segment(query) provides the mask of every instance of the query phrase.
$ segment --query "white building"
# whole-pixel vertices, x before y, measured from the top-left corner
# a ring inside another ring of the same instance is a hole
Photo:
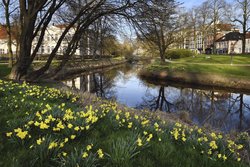
[[[231,32],[227,34],[220,38],[216,41],[216,52],[219,54],[241,54],[242,52],[242,34],[239,32]],[[246,37],[246,44],[245,51],[246,53],[250,53],[250,34],[247,34]]]
[[[45,55],[50,54],[55,47],[61,35],[66,27],[65,25],[53,25],[48,27],[45,33],[43,41],[39,49],[37,54]],[[8,52],[7,41],[8,37],[7,34],[6,27],[2,26],[0,28],[0,55],[7,54]],[[59,48],[57,53],[58,55],[62,55],[67,47],[70,40],[71,40],[72,36],[74,33],[74,29],[72,28],[67,34],[65,38],[63,40]],[[36,45],[38,41],[38,37],[36,37],[33,41],[32,47],[32,51],[31,52],[34,50]],[[16,46],[14,40],[13,42],[12,49],[14,54],[16,51]],[[78,47],[76,51],[75,50],[75,55],[81,55],[80,50]]]
[[[0,26],[0,55],[4,55],[8,54],[8,45],[7,47],[8,38],[7,31],[5,26]],[[16,45],[14,41],[13,40],[12,49],[13,53],[17,52],[16,51]]]

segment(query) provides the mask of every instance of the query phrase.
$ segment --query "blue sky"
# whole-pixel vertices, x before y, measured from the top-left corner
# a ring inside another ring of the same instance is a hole
[[[207,0],[176,0],[182,3],[184,3],[183,6],[187,8],[191,8],[195,6],[198,6]],[[233,0],[225,0],[228,2],[233,2]]]
[[[206,0],[180,0],[178,1],[185,4],[182,5],[188,8],[191,8],[195,6],[197,6],[204,2]]]

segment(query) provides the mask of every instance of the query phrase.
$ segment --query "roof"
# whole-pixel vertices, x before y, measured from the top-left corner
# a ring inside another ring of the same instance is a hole
[[[216,25],[219,30],[220,28],[220,31],[231,31],[233,29],[233,25],[231,24],[223,24],[221,23]]]
[[[232,41],[241,40],[242,38],[242,34],[239,32],[230,32],[228,33],[217,40],[217,42],[224,41]]]
[[[246,39],[249,39],[250,37],[250,32],[247,32],[246,35]]]
[[[63,29],[67,27],[69,25],[65,24],[60,24],[56,25],[52,25],[58,28]]]
[[[7,39],[8,38],[7,27],[6,25],[0,25],[0,39]],[[11,29],[11,34],[13,39],[17,39],[19,35],[18,31],[19,31],[17,26],[12,26]]]
[[[8,36],[6,26],[0,25],[0,39],[7,39]]]

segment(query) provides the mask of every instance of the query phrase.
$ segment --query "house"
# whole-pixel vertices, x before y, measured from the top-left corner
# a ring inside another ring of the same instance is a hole
[[[235,32],[231,32],[218,39],[216,42],[216,52],[219,54],[241,54],[242,52],[242,33],[241,33],[237,31]],[[245,51],[246,53],[250,53],[250,33],[247,33],[246,36],[246,42]]]
[[[242,53],[242,34],[239,32],[231,32],[226,34],[217,40],[216,41],[216,53],[219,54],[237,54]]]
[[[39,55],[46,55],[50,54],[55,47],[61,35],[65,29],[66,27],[66,25],[51,25],[50,27],[49,25],[45,33],[43,41],[37,53]],[[0,55],[3,55],[8,53],[8,49],[7,45],[8,37],[6,29],[6,26],[0,26]],[[62,55],[67,47],[70,40],[71,40],[73,33],[74,35],[74,30],[73,28],[69,30],[69,31],[63,40],[59,48],[57,53],[58,55]],[[31,52],[33,52],[38,41],[38,37],[35,37],[32,44],[32,48]],[[17,52],[16,51],[16,44],[15,40],[13,40],[12,47],[13,53]],[[78,47],[75,52],[75,55],[81,55],[79,47]]]
[[[198,29],[200,28],[198,28],[195,33],[193,30],[189,30],[188,33],[185,34],[186,36],[183,41],[183,44],[182,44],[178,46],[182,46],[178,48],[180,48],[189,49],[195,52],[203,53],[201,52],[211,53],[213,48],[214,34],[213,36],[212,25],[208,30],[207,32],[203,32]],[[217,33],[216,34],[216,40],[220,39],[222,37],[226,34],[235,31],[237,31],[232,24],[229,24],[220,23],[216,24]]]
[[[7,30],[6,26],[0,25],[0,55],[4,55],[8,54],[8,45],[7,47],[8,37]],[[16,44],[15,40],[13,40],[12,50],[14,54],[16,51],[16,47],[15,43]],[[13,36],[15,37],[15,35],[13,32]]]

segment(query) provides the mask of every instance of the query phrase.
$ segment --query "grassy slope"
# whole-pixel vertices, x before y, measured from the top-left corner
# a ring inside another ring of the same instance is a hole
[[[93,100],[88,105],[87,99],[78,99],[78,97],[70,93],[63,93],[54,89],[35,86],[30,86],[26,84],[21,85],[8,82],[4,82],[0,80],[0,132],[1,136],[0,141],[0,166],[60,166],[77,166],[76,163],[80,166],[117,166],[121,167],[140,166],[146,167],[161,166],[210,166],[218,167],[221,166],[246,166],[243,162],[236,162],[238,149],[240,145],[234,144],[231,147],[234,153],[229,150],[225,144],[225,136],[221,139],[216,135],[209,134],[197,129],[192,130],[188,127],[178,124],[174,126],[165,123],[165,122],[153,117],[154,115],[150,113],[141,113],[138,115],[124,111],[130,111],[130,109],[119,109],[116,104],[107,101]],[[211,149],[210,142],[215,140],[219,148],[212,150],[212,156],[206,153]],[[19,128],[22,128],[21,133],[27,130],[28,134],[22,139],[18,136],[18,132],[13,132]],[[222,157],[218,158],[219,153],[227,156],[227,160],[223,162]],[[204,137],[208,137],[208,141],[196,142],[199,138],[203,139]],[[100,153],[97,153],[100,148],[103,150],[104,155],[100,159]],[[246,140],[237,141],[243,144],[249,140],[249,136]],[[50,149],[49,147],[54,141],[57,145]],[[10,137],[5,136],[8,131],[13,133]],[[91,149],[87,150],[88,144],[93,144]],[[44,123],[50,127],[45,128],[41,128]],[[85,158],[82,157],[84,153],[88,153]],[[67,137],[69,142],[63,143]],[[86,105],[79,105],[80,101]],[[72,135],[77,135],[73,140]],[[74,127],[68,127],[70,123]],[[81,129],[74,129],[79,126]],[[63,147],[59,147],[62,142]]]
[[[250,70],[250,66],[238,66],[236,65],[250,64],[250,57],[244,56],[234,56],[233,61],[233,65],[230,65],[230,56],[221,56],[213,55],[209,56],[212,58],[205,58],[206,55],[199,55],[195,57],[181,58],[183,59],[174,60],[173,63],[161,63],[157,62],[150,66],[149,69],[153,71],[158,70],[166,70],[174,72],[178,71],[181,72],[203,73],[217,74],[225,76],[237,77],[239,78],[250,79],[250,75],[249,70]],[[201,63],[199,64],[191,64],[193,63]]]
[[[213,63],[222,64],[230,64],[231,62],[231,56],[229,55],[198,55],[194,57],[189,57],[176,60],[175,61],[175,62],[188,63],[210,63],[215,64]],[[233,55],[233,64],[250,64],[250,56],[237,56]],[[211,58],[208,58],[209,57]]]

